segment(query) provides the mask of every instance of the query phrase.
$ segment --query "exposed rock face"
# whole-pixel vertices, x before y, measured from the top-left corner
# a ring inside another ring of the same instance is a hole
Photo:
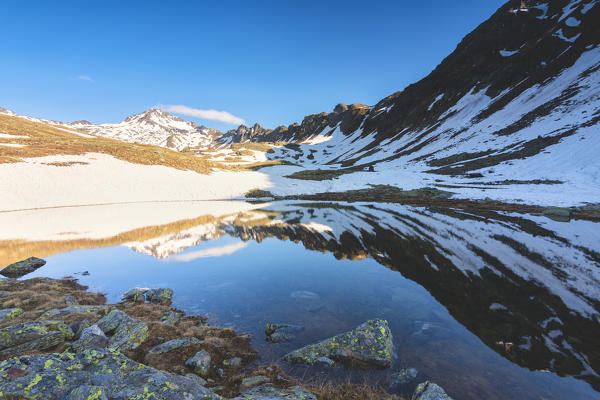
[[[432,382],[426,381],[426,382],[419,384],[414,393],[411,400],[452,400],[452,398],[446,394],[444,390],[439,386]]]
[[[272,129],[266,129],[257,124],[250,128],[243,125],[234,130],[230,130],[217,139],[218,142],[225,143],[234,143],[250,141],[255,142],[298,142],[306,140],[318,134],[329,134],[338,123],[340,125],[340,129],[344,134],[348,134],[356,130],[359,126],[365,115],[370,111],[370,107],[362,104],[353,104],[349,106],[342,104],[338,104],[331,113],[323,113],[309,115],[304,118],[301,124],[294,123],[286,127],[282,126]]]
[[[162,371],[140,364],[115,351],[102,349],[100,350],[87,350],[77,353],[59,353],[16,357],[0,363],[0,375],[8,374],[14,378],[0,380],[0,392],[7,397],[13,396],[17,398],[55,400],[61,400],[67,398],[78,399],[78,392],[94,394],[100,389],[104,392],[105,398],[122,400],[136,398],[158,398],[168,400],[195,399],[223,399],[192,379]]]
[[[106,397],[106,392],[103,387],[99,386],[80,386],[71,392],[67,398],[67,400],[91,400],[89,399],[98,400],[108,400],[107,395]]]
[[[72,343],[72,346],[75,351],[80,351],[88,349],[97,349],[106,347],[108,344],[108,339],[103,332],[96,324],[82,330],[82,332],[79,339]]]
[[[149,350],[149,354],[161,354],[165,353],[185,347],[203,343],[203,341],[199,339],[191,337],[181,337],[183,338],[174,339],[158,345]]]
[[[109,340],[109,348],[114,350],[127,351],[135,349],[147,339],[149,331],[147,324],[132,317],[118,310],[114,310],[97,322],[97,326],[106,334],[114,331]]]
[[[19,354],[32,351],[39,351],[52,348],[68,340],[73,338],[73,333],[69,327],[62,322],[58,321],[45,321],[41,322],[25,322],[7,327],[0,330],[0,355],[3,356]]]
[[[315,395],[303,388],[298,386],[282,389],[275,388],[270,384],[263,384],[263,385],[243,391],[240,395],[233,400],[242,400],[246,399],[259,400],[277,400],[281,399],[286,400],[318,400]]]
[[[47,319],[64,318],[70,315],[75,314],[85,314],[85,313],[101,315],[107,312],[111,307],[104,305],[70,305],[60,309],[52,309],[47,311],[40,316],[40,319]]]
[[[192,357],[185,362],[185,365],[191,368],[198,374],[204,376],[208,375],[211,363],[211,357],[209,353],[204,350],[201,350]]]
[[[46,261],[42,259],[34,257],[29,258],[12,264],[1,270],[0,274],[10,278],[18,278],[32,272],[45,265]]]
[[[334,361],[345,363],[352,363],[367,368],[386,368],[390,366],[392,361],[392,335],[386,320],[377,319],[365,322],[352,331],[344,333],[292,352],[284,356],[284,360],[293,363],[302,363],[312,365],[316,364],[319,358],[326,357]]]

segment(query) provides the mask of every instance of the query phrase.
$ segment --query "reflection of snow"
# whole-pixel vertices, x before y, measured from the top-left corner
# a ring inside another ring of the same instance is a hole
[[[223,256],[232,254],[248,246],[248,243],[244,242],[239,242],[241,243],[236,243],[222,246],[205,249],[172,256],[168,259],[176,261],[187,262],[195,260],[200,258],[215,257]]]

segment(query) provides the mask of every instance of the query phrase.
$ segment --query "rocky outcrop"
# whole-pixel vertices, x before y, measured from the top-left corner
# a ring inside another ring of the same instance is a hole
[[[18,278],[32,272],[45,265],[46,261],[42,259],[34,257],[30,257],[30,258],[14,263],[1,270],[0,274],[10,278]]]
[[[4,309],[0,310],[0,323],[7,321],[16,317],[22,314],[23,314],[23,310],[20,308],[7,308],[9,309]]]
[[[194,380],[178,375],[155,369],[133,361],[117,351],[105,349],[87,350],[77,353],[56,353],[13,358],[0,363],[0,375],[9,377],[0,381],[0,392],[7,398],[43,399],[47,400],[78,399],[81,394],[103,393],[105,398],[119,400],[138,398],[152,398],[168,400],[195,399],[223,399]],[[188,397],[181,397],[184,392]]]
[[[50,349],[63,343],[67,340],[72,339],[74,335],[71,329],[61,321],[44,321],[40,322],[25,322],[0,329],[0,356],[9,356],[34,351],[38,351]]]
[[[91,326],[86,328],[82,331],[79,339],[72,343],[72,348],[76,351],[80,351],[88,349],[96,349],[105,348],[108,344],[109,341],[102,330],[96,325]]]
[[[312,365],[324,362],[324,358],[337,362],[347,364],[356,364],[365,368],[386,368],[390,366],[392,361],[392,335],[386,320],[378,319],[365,322],[352,331],[344,333],[292,352],[284,356],[284,360],[293,363],[300,363]]]
[[[125,302],[135,302],[140,301],[144,302],[145,298],[144,294],[150,290],[147,288],[133,288],[125,293],[121,296],[121,300]]]
[[[110,349],[121,351],[127,351],[136,349],[142,343],[147,339],[149,331],[148,327],[146,323],[133,318],[119,310],[114,310],[98,321],[97,326],[106,334],[113,333],[109,340],[108,344]]]
[[[199,339],[191,337],[184,337],[176,339],[170,340],[166,342],[153,347],[149,350],[149,354],[161,354],[198,344],[202,344],[204,342]]]
[[[173,292],[171,289],[165,288],[161,288],[157,289],[151,289],[146,292],[145,296],[147,301],[154,303],[166,304],[170,304],[172,300]]]
[[[50,319],[65,318],[71,315],[76,314],[90,314],[101,315],[107,312],[112,307],[105,305],[70,305],[64,308],[56,309],[52,309],[45,312],[40,316],[40,319]]]

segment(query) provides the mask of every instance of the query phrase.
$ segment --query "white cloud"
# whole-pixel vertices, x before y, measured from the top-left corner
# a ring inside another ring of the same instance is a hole
[[[200,258],[215,257],[223,256],[232,254],[244,248],[248,245],[246,242],[241,242],[222,246],[205,249],[204,250],[194,251],[170,257],[171,260],[187,262],[195,260]]]
[[[194,117],[202,119],[214,120],[238,125],[244,124],[246,122],[244,120],[225,111],[209,110],[205,110],[192,108],[182,105],[166,105],[159,107],[164,110],[170,112]]]
[[[91,77],[84,75],[80,75],[76,78],[79,80],[82,80],[90,82],[94,82],[94,78],[93,80]]]

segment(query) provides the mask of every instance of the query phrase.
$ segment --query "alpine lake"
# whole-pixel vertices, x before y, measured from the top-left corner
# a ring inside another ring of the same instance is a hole
[[[0,212],[0,256],[4,265],[29,256],[43,257],[48,264],[23,278],[73,276],[92,291],[105,293],[109,302],[117,302],[125,291],[135,287],[168,287],[174,291],[173,306],[190,314],[207,314],[211,323],[251,335],[253,346],[261,355],[256,365],[278,363],[287,374],[307,382],[353,382],[380,385],[396,393],[411,393],[417,384],[427,379],[441,385],[454,399],[600,399],[600,222],[498,211],[471,211],[380,203],[346,203],[287,201],[266,203],[226,202],[189,202],[112,205]],[[394,350],[392,367],[378,371],[285,363],[281,357],[293,350],[350,330],[369,319],[386,319],[393,335]],[[275,343],[266,341],[265,326],[269,323],[286,323],[303,327],[286,341]],[[399,383],[394,378],[402,369],[409,369],[419,376]]]

